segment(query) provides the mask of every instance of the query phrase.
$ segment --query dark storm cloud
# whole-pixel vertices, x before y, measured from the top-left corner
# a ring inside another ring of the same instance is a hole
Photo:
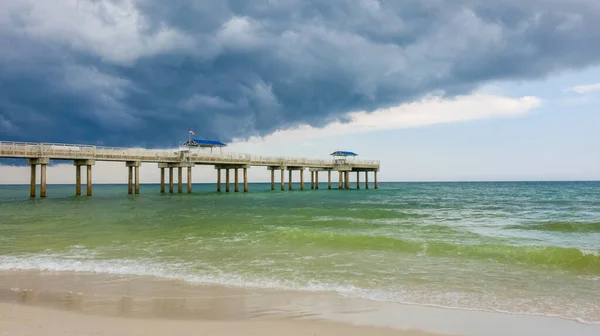
[[[186,137],[187,128],[193,128],[199,137],[227,140],[265,134],[303,123],[318,127],[342,118],[350,111],[371,110],[410,101],[434,91],[442,91],[449,95],[467,93],[488,81],[539,78],[564,70],[596,65],[600,60],[600,6],[596,0],[477,1],[473,0],[395,1],[358,0],[348,1],[267,0],[235,1],[92,0],[62,1],[4,0],[0,8],[0,51],[0,138],[30,141],[78,142],[118,145],[170,146]]]

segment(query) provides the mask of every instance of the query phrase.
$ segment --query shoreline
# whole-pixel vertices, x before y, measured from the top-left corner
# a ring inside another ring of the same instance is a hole
[[[600,326],[600,322],[591,322],[576,318],[540,313],[514,312],[499,310],[488,310],[472,308],[445,306],[433,304],[400,302],[373,299],[355,296],[349,296],[342,293],[331,290],[319,289],[314,290],[267,287],[242,286],[229,284],[215,283],[202,283],[188,282],[187,280],[175,278],[164,278],[156,275],[118,274],[98,272],[98,273],[87,271],[68,271],[19,269],[17,270],[0,270],[0,302],[5,302],[7,288],[2,288],[2,277],[12,272],[25,274],[44,273],[50,274],[61,277],[65,276],[69,277],[75,274],[86,277],[96,277],[133,278],[151,282],[156,281],[164,283],[176,283],[181,282],[193,287],[204,288],[210,288],[218,293],[227,292],[226,297],[257,295],[282,295],[295,293],[300,296],[304,295],[329,296],[339,296],[341,300],[354,301],[362,301],[371,302],[384,305],[389,304],[395,304],[410,307],[448,311],[472,312],[476,314],[495,314],[539,318],[546,318],[555,319],[571,323],[594,326]],[[16,287],[12,287],[10,291],[22,294],[20,295],[28,300],[39,294],[34,291],[27,289],[22,291]],[[79,295],[84,293],[66,289],[62,289],[62,295]],[[57,291],[53,291],[54,294],[61,294]],[[153,298],[149,296],[143,296],[146,298]],[[210,298],[217,298],[211,295]]]
[[[12,270],[0,272],[0,307],[7,308],[24,307],[46,309],[67,314],[79,312],[81,316],[93,318],[177,321],[202,324],[207,322],[232,321],[241,324],[258,320],[268,323],[275,321],[299,322],[306,323],[306,328],[322,328],[321,322],[338,325],[342,334],[348,334],[350,328],[375,328],[368,333],[378,335],[393,330],[398,335],[561,335],[596,335],[600,330],[600,325],[583,323],[557,317],[529,315],[444,308],[422,305],[410,305],[347,297],[331,292],[316,292],[238,287],[221,285],[193,284],[180,280],[158,278],[147,276],[130,276],[81,272]],[[225,334],[238,332],[224,330]]]

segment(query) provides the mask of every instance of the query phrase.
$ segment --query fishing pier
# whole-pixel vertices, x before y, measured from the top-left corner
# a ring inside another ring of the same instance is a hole
[[[365,177],[364,181],[365,189],[369,188],[369,173],[373,172],[374,188],[378,189],[377,174],[381,164],[376,160],[355,160],[356,153],[344,151],[331,152],[332,160],[319,159],[275,157],[246,154],[223,153],[222,148],[228,145],[218,141],[189,139],[178,149],[155,149],[110,147],[87,145],[15,142],[0,141],[0,158],[27,159],[30,169],[30,198],[36,198],[38,165],[40,168],[40,197],[46,197],[46,169],[51,160],[72,161],[75,168],[75,194],[79,196],[82,191],[82,166],[86,171],[86,196],[92,196],[92,168],[97,161],[123,162],[128,174],[128,194],[139,194],[139,171],[142,163],[156,163],[160,173],[160,192],[165,194],[166,176],[168,171],[168,193],[175,194],[174,185],[175,179],[174,170],[177,169],[177,193],[183,193],[183,169],[187,168],[187,193],[192,193],[192,177],[193,167],[200,165],[213,165],[216,171],[216,192],[222,192],[222,171],[225,171],[225,192],[231,192],[231,176],[233,172],[233,192],[239,192],[240,170],[243,177],[243,192],[248,192],[248,169],[252,167],[265,167],[271,172],[271,190],[276,190],[275,177],[276,171],[280,173],[280,190],[286,190],[285,172],[288,171],[287,190],[293,190],[292,184],[293,172],[299,173],[300,190],[305,190],[304,171],[310,172],[310,189],[319,189],[319,174],[323,172],[327,174],[327,188],[332,190],[332,172],[338,172],[338,189],[350,189],[350,173],[356,173],[356,188],[360,190],[360,174],[364,173]],[[213,153],[215,148],[219,153]]]

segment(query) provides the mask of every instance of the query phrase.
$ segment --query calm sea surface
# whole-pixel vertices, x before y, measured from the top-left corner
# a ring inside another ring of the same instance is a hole
[[[94,185],[94,197],[74,197],[74,186],[49,185],[47,199],[28,200],[28,186],[0,186],[0,270],[19,269],[80,271],[119,274],[149,275],[192,282],[254,287],[336,292],[341,295],[376,300],[465,309],[558,316],[588,323],[600,323],[600,182],[507,183],[381,183],[379,190],[326,190],[326,183],[317,191],[271,192],[268,184],[250,184],[250,193],[214,193],[214,185],[194,185],[194,194],[160,195],[158,185],[141,185],[141,195],[128,196],[126,185]]]

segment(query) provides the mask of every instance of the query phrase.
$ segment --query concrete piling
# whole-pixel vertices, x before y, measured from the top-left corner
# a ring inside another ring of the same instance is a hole
[[[186,167],[188,168],[187,175],[187,192],[190,193],[191,191],[191,169],[194,164],[184,163],[158,162],[158,168],[161,169],[161,193],[165,193],[164,192],[165,169],[168,168],[169,172],[169,193],[172,194],[174,193],[174,169],[177,168],[177,193],[183,193],[183,168]]]
[[[221,175],[220,171],[225,169],[225,191],[230,193],[230,170],[234,169],[234,192],[239,192],[239,170],[243,169],[242,174],[243,172],[244,186],[244,192],[247,192],[248,188],[247,168],[249,168],[249,165],[231,164],[220,164],[215,166],[215,170],[216,168],[218,173],[217,180],[217,191],[220,192],[221,190]]]
[[[267,169],[270,170],[271,176],[271,190],[274,191],[275,189],[275,171],[280,171],[280,190],[285,191],[286,186],[285,175],[285,171],[288,170],[288,176],[289,182],[288,189],[291,190],[293,189],[292,182],[293,170],[298,170],[302,167],[292,166],[267,166]],[[249,167],[248,165],[245,166]]]
[[[132,193],[138,194],[140,193],[139,188],[140,180],[139,176],[140,172],[141,161],[126,161],[125,163],[128,168],[128,194],[134,194]],[[161,176],[163,179],[163,192],[164,190],[164,170]]]
[[[274,169],[272,169],[271,172],[271,190],[274,191],[275,189],[275,176]]]
[[[160,167],[160,175],[161,173],[160,180],[160,193],[163,194],[164,194],[165,190],[165,168]]]
[[[248,191],[248,177],[247,172],[248,168],[244,167],[243,170],[244,188],[244,192],[247,193]]]
[[[230,192],[230,178],[229,169],[225,169],[226,175],[226,183],[225,181],[226,186],[225,189],[226,187],[226,192]]]
[[[356,189],[360,189],[360,178],[361,172],[365,172],[365,189],[369,189],[369,172],[373,172],[374,176],[373,188],[378,189],[378,168],[345,166],[333,167],[322,166],[316,167],[293,165],[266,166],[271,172],[271,190],[275,190],[275,170],[280,171],[280,187],[282,191],[286,190],[285,171],[288,170],[288,190],[293,192],[293,170],[299,170],[299,176],[300,190],[305,190],[304,171],[307,167],[311,175],[311,189],[319,189],[319,171],[327,171],[327,189],[332,190],[332,171],[338,171],[338,189],[350,189],[350,172],[356,172]],[[160,190],[161,194],[165,192],[165,168],[169,168],[169,193],[174,194],[174,168],[178,169],[178,193],[183,193],[183,167],[187,168],[187,193],[192,193],[192,167],[196,164],[188,161],[179,162],[159,162],[160,174]],[[226,192],[230,192],[230,170],[234,168],[234,192],[240,192],[240,173],[239,169],[243,169],[243,190],[246,194],[249,190],[248,169],[252,165],[235,163],[223,163],[214,165],[217,172],[217,192],[220,192],[222,179],[221,170],[225,168],[226,178]],[[37,165],[41,165],[40,197],[46,197],[46,177],[48,158],[28,159],[31,171],[30,188],[30,197],[35,199],[37,191]],[[81,179],[81,167],[86,165],[86,195],[92,196],[93,179],[92,167],[95,163],[95,159],[74,159],[74,165],[76,169],[76,195],[80,197],[82,184]],[[128,194],[139,194],[139,185],[141,161],[125,161],[128,171]]]
[[[139,164],[135,166],[135,194],[139,194],[140,192],[140,166]]]
[[[46,171],[47,165],[45,164],[41,164],[41,178],[40,193],[40,197],[45,198],[46,198]]]
[[[221,170],[220,168],[216,168],[217,172],[217,192],[221,192]]]
[[[35,158],[33,159],[28,159],[28,163],[30,166],[30,198],[36,199],[37,189],[37,165],[40,165],[40,197],[45,199],[46,195],[46,172],[47,164],[49,164],[49,158]]]
[[[30,189],[30,197],[32,198],[36,198],[36,166],[35,164],[31,164],[31,171]]]
[[[82,166],[78,165],[76,167],[76,196],[80,196],[81,194],[81,167]]]
[[[234,170],[234,192],[239,192],[239,170],[240,169],[236,168]]]
[[[350,180],[349,182],[350,173],[349,171],[345,171],[344,174],[344,187],[345,189],[349,189],[350,187]]]
[[[86,187],[87,196],[92,196],[92,165],[87,165],[87,169],[86,178],[87,178]]]
[[[304,190],[305,186],[304,185],[304,177],[303,173],[305,168],[304,166],[293,166],[271,166],[267,168],[271,170],[272,174],[274,170],[281,170],[281,191],[285,190],[285,176],[284,171],[287,170],[288,172],[288,190],[291,191],[294,189],[293,184],[293,171],[299,171],[300,177],[300,190]],[[272,177],[273,179],[273,174]],[[311,177],[312,179],[312,174]]]
[[[181,194],[183,190],[183,178],[182,167],[177,167],[178,171],[178,193]]]
[[[81,166],[86,166],[86,180],[87,178],[86,185],[86,196],[92,196],[92,167],[95,163],[95,160],[89,159],[77,159],[73,161],[76,168],[76,195],[79,196],[81,195]]]
[[[187,167],[187,193],[192,193],[192,167]]]
[[[169,193],[172,194],[174,193],[174,188],[173,184],[174,180],[173,175],[173,167],[169,167]]]
[[[129,195],[133,194],[133,168],[134,167],[130,166],[128,168],[128,193]]]

